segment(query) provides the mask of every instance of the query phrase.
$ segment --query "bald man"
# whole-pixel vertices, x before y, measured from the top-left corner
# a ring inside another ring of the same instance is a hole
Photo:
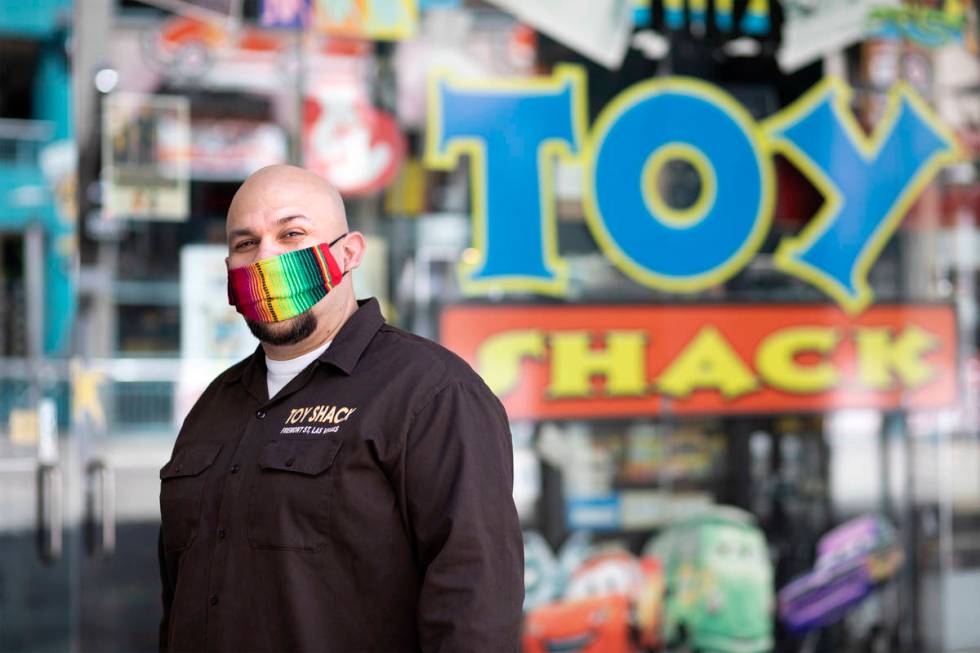
[[[523,596],[523,546],[512,494],[512,447],[506,412],[467,363],[436,344],[387,325],[376,300],[356,301],[350,274],[365,257],[365,238],[349,229],[341,196],[320,177],[299,168],[273,165],[250,176],[234,196],[227,215],[229,297],[261,344],[254,354],[220,374],[205,391],[183,423],[170,461],[160,471],[162,524],[159,543],[164,612],[160,632],[161,651],[517,651]]]

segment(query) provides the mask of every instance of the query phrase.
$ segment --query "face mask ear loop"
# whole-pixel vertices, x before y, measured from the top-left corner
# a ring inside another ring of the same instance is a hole
[[[349,235],[351,232],[345,232],[328,244],[328,248],[330,248],[342,239]],[[346,269],[346,258],[343,264],[345,264],[345,268],[342,272],[341,276],[342,278],[347,275],[351,271],[348,269]]]

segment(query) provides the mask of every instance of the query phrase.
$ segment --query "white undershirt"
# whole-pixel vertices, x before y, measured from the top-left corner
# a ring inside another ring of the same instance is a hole
[[[266,354],[267,379],[268,395],[271,400],[278,392],[314,360],[320,356],[330,345],[332,341],[328,341],[321,346],[311,351],[294,358],[286,360],[272,360]]]

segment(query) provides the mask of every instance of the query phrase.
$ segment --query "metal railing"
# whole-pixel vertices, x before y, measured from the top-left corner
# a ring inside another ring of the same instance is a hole
[[[157,433],[173,438],[184,415],[209,382],[233,361],[192,360],[175,358],[161,359],[122,358],[89,360],[85,362],[57,359],[0,358],[0,433],[6,428],[11,409],[27,408],[38,394],[54,400],[57,406],[58,428],[67,429],[76,426],[79,415],[72,416],[73,408],[86,414],[95,427],[109,437],[143,436]],[[82,403],[73,406],[73,392],[83,394]]]

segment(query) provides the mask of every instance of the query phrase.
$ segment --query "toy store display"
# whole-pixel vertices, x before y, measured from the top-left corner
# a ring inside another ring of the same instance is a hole
[[[801,634],[839,621],[859,605],[887,581],[895,576],[902,563],[904,556],[894,528],[885,518],[878,515],[866,515],[847,521],[824,535],[817,544],[817,560],[813,570],[793,580],[779,591],[779,617],[792,633]]]
[[[662,563],[665,582],[664,640],[671,645],[684,643],[689,649],[739,653],[761,653],[772,649],[773,571],[765,538],[751,514],[730,506],[715,506],[673,524],[648,544],[644,552],[657,557]]]
[[[555,556],[542,536],[534,532],[525,533],[527,587],[523,644],[525,653],[634,653],[669,650],[677,646],[721,653],[761,653],[772,649],[773,574],[765,539],[750,514],[728,506],[711,506],[672,522],[647,543],[638,557],[616,540],[590,543],[588,535],[580,531],[566,541]]]

